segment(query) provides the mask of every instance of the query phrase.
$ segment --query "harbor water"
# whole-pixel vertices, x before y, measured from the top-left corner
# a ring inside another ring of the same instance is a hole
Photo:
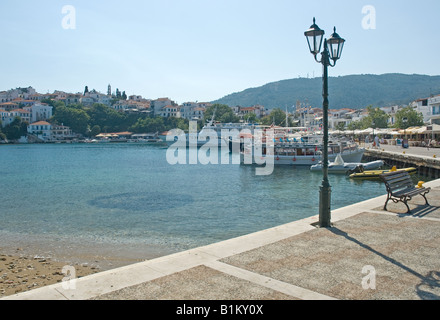
[[[256,176],[255,167],[234,164],[202,165],[172,165],[167,162],[165,147],[128,143],[108,144],[70,144],[8,145],[0,147],[1,202],[0,208],[0,248],[37,247],[48,255],[63,251],[66,255],[76,251],[105,255],[110,253],[115,255],[130,252],[141,259],[185,250],[243,235],[291,222],[318,214],[319,190],[323,176],[319,173],[310,172],[309,168],[277,167],[270,176]],[[332,189],[332,208],[334,209],[386,194],[385,186],[378,181],[354,181],[343,175],[330,175]]]

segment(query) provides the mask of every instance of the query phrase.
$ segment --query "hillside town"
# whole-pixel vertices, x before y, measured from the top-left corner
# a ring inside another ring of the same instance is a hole
[[[42,142],[71,141],[84,139],[84,134],[75,132],[69,127],[54,120],[54,111],[53,102],[60,103],[65,106],[80,105],[84,107],[90,107],[96,104],[103,105],[121,114],[129,114],[141,117],[148,117],[175,118],[190,121],[197,121],[204,124],[206,110],[213,104],[209,102],[186,102],[179,104],[169,98],[147,99],[137,95],[128,96],[117,89],[114,94],[109,84],[107,93],[102,93],[95,90],[89,91],[87,86],[83,93],[70,93],[59,91],[51,93],[38,93],[33,87],[23,88],[18,88],[0,92],[0,143],[13,142],[23,143]],[[413,110],[420,116],[420,125],[440,125],[440,94],[429,97],[419,99],[412,102],[407,106],[387,106],[376,108],[386,115],[387,127],[396,127],[398,112],[405,108]],[[278,126],[293,125],[313,132],[322,130],[323,111],[298,101],[295,105],[285,110],[285,117],[273,124]],[[354,124],[359,123],[365,118],[369,116],[369,109],[356,109],[343,108],[329,110],[329,127],[331,131],[354,129]],[[230,106],[234,114],[240,122],[261,122],[262,118],[270,116],[272,111],[261,105],[255,105],[250,107]],[[25,134],[16,139],[7,139],[5,134],[1,135],[2,131],[17,122],[17,118],[21,120],[21,125],[26,127]],[[128,132],[118,133],[125,136],[135,133]],[[104,133],[100,129],[99,132],[94,132],[93,136]],[[375,126],[380,129],[385,126]],[[283,119],[290,119],[287,123]]]

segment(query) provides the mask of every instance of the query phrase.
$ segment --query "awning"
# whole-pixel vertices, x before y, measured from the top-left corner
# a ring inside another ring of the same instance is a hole
[[[406,129],[403,129],[399,130],[399,133],[402,134],[417,134],[418,132],[421,128],[419,127],[410,127]]]
[[[367,128],[369,129],[362,130],[361,129],[360,134],[373,134],[375,130],[372,128]]]

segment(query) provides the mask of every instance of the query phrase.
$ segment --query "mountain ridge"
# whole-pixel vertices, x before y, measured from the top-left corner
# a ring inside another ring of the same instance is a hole
[[[339,109],[344,108],[361,109],[371,105],[375,107],[380,107],[396,105],[405,105],[415,100],[428,97],[433,94],[440,94],[440,76],[434,76],[419,74],[386,73],[381,75],[371,74],[357,74],[334,77],[329,77],[329,91],[330,109]],[[234,106],[249,107],[255,105],[264,105],[267,109],[292,107],[299,101],[313,107],[322,108],[322,77],[317,78],[307,78],[287,79],[269,83],[259,87],[251,88],[239,92],[233,93],[212,102]]]

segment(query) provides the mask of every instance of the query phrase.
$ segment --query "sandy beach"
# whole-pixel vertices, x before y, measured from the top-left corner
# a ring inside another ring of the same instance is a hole
[[[168,251],[156,248],[153,246],[118,246],[106,245],[100,246],[96,245],[85,246],[81,248],[70,249],[65,246],[60,246],[59,250],[50,249],[46,246],[31,245],[22,243],[24,245],[19,247],[10,245],[0,247],[0,298],[15,294],[58,283],[69,275],[62,272],[65,266],[74,267],[76,278],[79,278],[96,273],[144,261],[172,253],[172,251]]]
[[[55,261],[50,258],[39,257],[37,256],[31,257],[20,254],[20,250],[18,248],[15,255],[9,254],[2,254],[0,251],[0,298],[18,293],[27,291],[41,287],[55,284],[62,281],[70,273],[62,273],[65,266],[73,267],[77,278],[83,277],[100,271],[98,267],[86,264],[73,264]]]

